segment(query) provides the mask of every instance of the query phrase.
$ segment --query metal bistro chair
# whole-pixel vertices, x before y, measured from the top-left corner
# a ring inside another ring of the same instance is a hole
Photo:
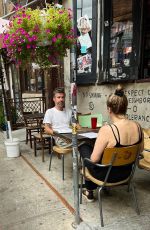
[[[132,194],[137,214],[139,214],[139,210],[137,201],[134,188],[132,181],[133,176],[135,171],[136,163],[138,159],[139,153],[139,144],[131,146],[116,148],[117,147],[111,148],[106,148],[103,154],[102,160],[102,164],[96,164],[92,163],[89,159],[85,158],[83,161],[83,168],[80,173],[81,177],[80,199],[80,203],[82,203],[82,195],[83,181],[83,177],[93,182],[98,185],[98,199],[99,203],[100,213],[101,226],[103,227],[104,225],[102,207],[102,200],[101,193],[104,188],[111,188],[116,186],[127,185],[128,185],[128,191],[132,190]],[[128,178],[116,182],[110,183],[108,181],[109,175],[111,171],[112,168],[118,166],[126,166],[130,164],[132,164],[132,169],[130,174]],[[85,166],[85,162],[89,162],[93,165],[95,165],[101,169],[106,168],[108,169],[104,180],[103,181],[99,180],[92,176],[88,169]]]
[[[145,151],[142,153],[143,157],[143,158],[139,160],[139,168],[144,169],[148,171],[150,171],[150,151]]]
[[[41,120],[39,125],[40,125],[39,133],[37,133],[33,134],[34,148],[34,154],[36,158],[37,154],[37,150],[41,149],[42,151],[42,162],[44,162],[44,159],[45,151],[43,150],[47,149],[49,150],[49,154],[51,154],[52,150],[53,143],[53,139],[52,136],[49,135],[45,133],[43,123],[42,123],[43,121]]]
[[[49,172],[51,169],[51,165],[53,154],[54,153],[56,153],[59,159],[60,157],[62,160],[62,180],[64,180],[64,156],[68,154],[72,154],[72,147],[63,148],[58,146],[54,145],[52,149],[52,151],[50,157],[49,168]]]
[[[30,146],[32,149],[32,143],[33,133],[38,132],[39,132],[40,128],[39,124],[39,120],[35,119],[32,112],[23,112],[24,122],[25,120],[26,135],[26,143],[27,145],[29,140],[30,142]],[[30,116],[31,114],[31,118]]]
[[[144,137],[144,150],[141,154],[141,159],[139,161],[139,168],[144,169],[150,171],[150,129],[143,129]]]

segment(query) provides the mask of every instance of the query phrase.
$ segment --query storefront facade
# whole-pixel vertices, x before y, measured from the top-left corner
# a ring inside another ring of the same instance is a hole
[[[98,113],[102,113],[104,120],[108,120],[106,104],[106,100],[108,95],[113,92],[117,84],[123,84],[129,102],[127,114],[129,119],[138,121],[143,127],[148,128],[150,127],[150,49],[150,28],[147,22],[149,17],[150,7],[150,1],[129,1],[125,0],[99,1],[89,1],[82,0],[76,1],[77,19],[77,31],[78,39],[76,53],[77,54],[76,61],[76,79],[78,87],[78,111],[82,113]],[[69,102],[69,82],[70,80],[68,68],[65,72],[66,82],[66,90],[68,97],[68,104]]]

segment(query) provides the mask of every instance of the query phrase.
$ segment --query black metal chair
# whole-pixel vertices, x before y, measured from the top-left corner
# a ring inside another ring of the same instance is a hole
[[[51,165],[53,154],[56,153],[59,159],[60,157],[62,160],[62,180],[64,180],[64,156],[68,154],[72,154],[72,147],[64,148],[54,145],[52,148],[52,151],[50,157],[49,168],[49,172],[51,169]]]
[[[33,133],[39,133],[40,128],[39,121],[38,119],[35,119],[32,112],[23,112],[24,122],[25,120],[26,136],[26,143],[27,145],[29,140],[30,142],[30,146],[32,149],[32,145]]]
[[[51,154],[52,150],[53,142],[53,137],[49,135],[44,132],[44,127],[42,123],[42,119],[40,123],[39,133],[37,133],[33,134],[34,148],[34,154],[36,158],[37,154],[37,150],[41,149],[42,151],[42,160],[44,163],[44,159],[45,151],[43,150],[47,149],[49,150],[49,154]]]
[[[128,191],[132,190],[132,194],[134,201],[137,214],[139,214],[139,210],[134,188],[132,181],[133,176],[135,171],[135,169],[139,154],[139,144],[131,146],[116,148],[106,148],[103,154],[102,160],[102,164],[96,164],[92,163],[92,161],[86,158],[83,161],[83,168],[80,173],[81,177],[80,196],[80,203],[82,203],[82,194],[83,182],[83,178],[85,178],[89,180],[98,185],[98,199],[99,203],[100,213],[101,226],[103,227],[104,225],[102,207],[102,200],[101,193],[104,188],[112,188],[118,186],[124,185],[128,185]],[[108,182],[108,180],[110,173],[114,166],[116,167],[121,166],[126,166],[130,164],[132,164],[132,169],[129,176],[126,179],[117,181],[118,182]],[[95,178],[85,166],[86,161],[93,165],[96,165],[102,171],[105,167],[107,170],[107,172],[104,180],[99,180]]]

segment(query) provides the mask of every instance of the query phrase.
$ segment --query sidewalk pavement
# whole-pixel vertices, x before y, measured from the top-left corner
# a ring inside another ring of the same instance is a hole
[[[66,156],[65,163],[65,181],[62,181],[61,176],[61,161],[55,155],[53,158],[51,172],[48,171],[49,161],[48,150],[45,151],[45,163],[42,162],[40,149],[38,152],[38,156],[34,158],[33,151],[29,146],[25,144],[25,132],[24,128],[19,130],[13,131],[13,137],[20,138],[21,153],[22,157],[12,158],[7,158],[4,142],[4,134],[0,132],[0,204],[0,230],[64,230],[62,229],[70,230],[74,221],[74,207],[72,177],[72,159],[71,155]],[[123,189],[113,189],[110,196],[103,194],[103,210],[105,227],[100,228],[99,209],[97,200],[93,203],[87,203],[84,199],[82,204],[80,207],[80,214],[83,221],[77,228],[77,230],[97,230],[102,229],[113,230],[150,230],[150,175],[148,171],[137,169],[135,176],[135,181],[138,200],[141,213],[139,217],[132,207],[131,196]]]

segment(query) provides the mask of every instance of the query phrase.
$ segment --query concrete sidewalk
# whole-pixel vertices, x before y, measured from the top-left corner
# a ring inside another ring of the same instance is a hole
[[[13,137],[17,137],[20,138],[21,151],[22,157],[14,158],[7,158],[4,143],[4,135],[0,132],[0,179],[0,230],[49,230],[73,229],[72,224],[74,220],[73,209],[74,205],[73,196],[72,173],[72,160],[71,155],[66,156],[65,163],[65,181],[62,181],[61,176],[61,161],[55,155],[52,162],[52,170],[48,172],[49,158],[48,151],[45,151],[45,162],[43,163],[41,159],[41,153],[39,149],[36,159],[33,154],[33,150],[24,142],[25,130],[17,130],[13,132]],[[140,230],[150,230],[150,176],[149,172],[143,170],[137,169],[135,176],[136,189],[141,213],[139,217],[132,207],[131,198],[124,189],[113,189],[110,196],[103,194],[103,210],[105,227],[102,229],[117,230],[129,230],[133,229]],[[83,203],[80,207],[81,218],[84,220],[77,228],[79,230],[96,230],[100,229],[99,210],[97,199],[94,203],[88,203],[83,199]]]
[[[4,145],[3,144],[4,139],[2,133],[0,133],[0,192],[0,230],[40,230],[57,229],[61,230],[68,229],[72,229],[71,225],[74,219],[74,217],[71,212],[67,209],[54,193],[43,181],[29,166],[21,157],[13,158],[7,158]],[[22,142],[21,144],[21,150],[22,148]]]

